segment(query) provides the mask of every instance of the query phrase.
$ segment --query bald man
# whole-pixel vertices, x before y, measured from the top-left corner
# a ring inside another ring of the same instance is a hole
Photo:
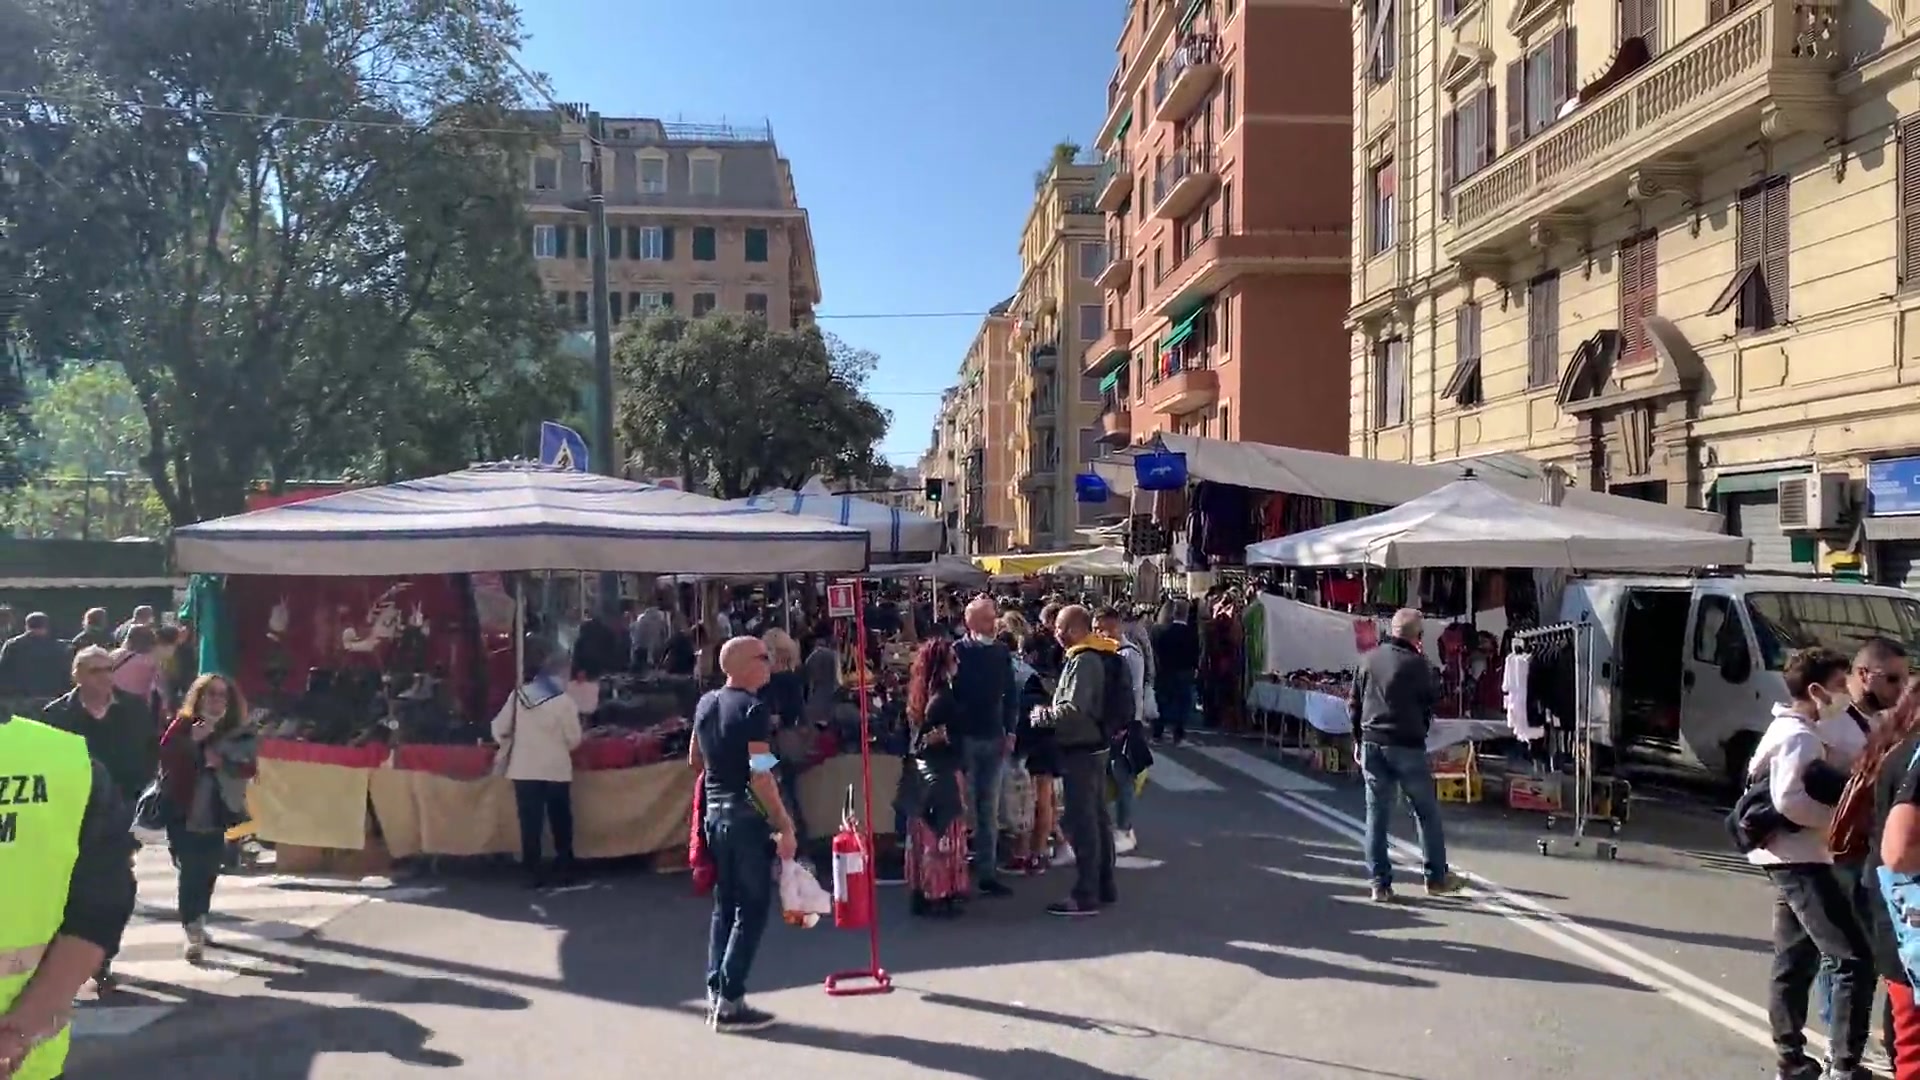
[[[969,782],[969,799],[975,820],[972,835],[974,876],[978,893],[985,897],[1007,897],[1012,891],[997,878],[1000,791],[1005,767],[1013,748],[1019,698],[1011,651],[995,637],[998,613],[991,599],[982,595],[967,605],[964,611],[966,635],[955,644],[958,666],[952,689],[959,708],[959,731],[962,768]]]
[[[792,860],[798,847],[794,823],[783,802],[774,769],[779,762],[771,748],[772,712],[757,696],[771,675],[768,647],[758,638],[738,635],[721,645],[718,658],[726,685],[703,695],[695,710],[689,765],[703,772],[703,838],[716,871],[707,976],[710,1027],[721,1034],[759,1031],[775,1023],[774,1017],[745,1003],[746,981],[772,909],[774,859]]]
[[[1373,901],[1387,903],[1394,899],[1387,833],[1398,793],[1405,795],[1415,818],[1425,860],[1426,890],[1431,896],[1457,893],[1463,885],[1449,870],[1437,795],[1427,756],[1427,740],[1440,690],[1435,671],[1422,653],[1423,617],[1420,611],[1404,607],[1392,615],[1389,637],[1363,657],[1354,682],[1349,711],[1364,775],[1367,835],[1366,854]]]

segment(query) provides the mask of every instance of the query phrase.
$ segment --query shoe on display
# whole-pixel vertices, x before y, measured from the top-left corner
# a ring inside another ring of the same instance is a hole
[[[1133,830],[1116,830],[1114,840],[1116,855],[1128,854],[1136,849],[1138,844],[1136,835]]]

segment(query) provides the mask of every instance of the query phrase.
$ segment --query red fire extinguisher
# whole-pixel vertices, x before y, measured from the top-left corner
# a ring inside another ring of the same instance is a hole
[[[832,841],[833,891],[833,913],[836,927],[844,929],[865,929],[872,923],[872,863],[867,846],[852,811],[852,792],[850,787],[848,805],[839,830]]]

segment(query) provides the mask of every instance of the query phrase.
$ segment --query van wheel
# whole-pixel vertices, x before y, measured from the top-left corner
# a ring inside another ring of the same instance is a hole
[[[1737,792],[1745,789],[1749,765],[1759,742],[1758,734],[1750,732],[1742,732],[1729,739],[1723,746],[1724,762],[1724,779]]]

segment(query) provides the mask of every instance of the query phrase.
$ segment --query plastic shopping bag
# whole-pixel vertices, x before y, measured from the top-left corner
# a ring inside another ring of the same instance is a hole
[[[784,920],[788,925],[810,928],[817,924],[820,918],[832,912],[832,898],[807,868],[792,860],[783,860],[777,873]]]
[[[1016,764],[1010,767],[1003,779],[999,819],[1007,830],[1017,834],[1029,833],[1034,826],[1036,792],[1034,779],[1025,769]]]

